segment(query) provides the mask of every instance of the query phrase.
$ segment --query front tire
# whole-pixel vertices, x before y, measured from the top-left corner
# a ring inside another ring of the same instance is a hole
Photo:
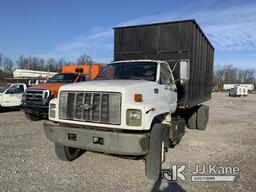
[[[162,128],[161,124],[156,123],[154,124],[153,125],[150,134],[149,150],[148,153],[145,158],[145,173],[148,179],[155,180],[156,180],[159,178],[162,166],[162,140],[163,142],[162,135]]]
[[[62,144],[55,143],[55,151],[56,155],[58,158],[59,159],[63,161],[72,161],[76,159],[82,155],[85,151],[86,150],[75,148],[69,147],[61,145]]]

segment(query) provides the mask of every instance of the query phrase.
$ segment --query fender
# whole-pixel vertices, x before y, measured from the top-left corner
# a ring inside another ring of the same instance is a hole
[[[144,125],[144,130],[150,130],[151,126],[152,123],[155,118],[160,115],[164,115],[173,113],[176,109],[176,103],[171,105],[165,102],[163,102],[159,101],[161,102],[156,102],[156,104],[155,105],[151,105],[145,106],[145,110]]]

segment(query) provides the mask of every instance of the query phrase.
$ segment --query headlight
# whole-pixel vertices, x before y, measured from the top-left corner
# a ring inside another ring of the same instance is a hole
[[[56,104],[52,103],[50,103],[49,110],[49,115],[51,118],[55,118],[56,114]]]
[[[141,126],[141,122],[142,116],[141,110],[135,109],[128,109],[126,115],[127,115],[126,118],[126,124],[132,126]]]
[[[54,109],[55,111],[56,108],[56,104],[52,103],[50,105],[50,109]]]
[[[50,95],[51,91],[50,93],[50,90],[45,90],[44,89],[43,94],[44,99],[47,99]]]

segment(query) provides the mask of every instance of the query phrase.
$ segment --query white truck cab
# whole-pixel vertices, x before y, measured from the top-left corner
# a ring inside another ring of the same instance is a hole
[[[69,123],[85,126],[96,126],[110,128],[129,130],[150,130],[153,117],[160,115],[169,115],[175,112],[177,104],[177,94],[172,71],[167,63],[162,61],[145,60],[132,61],[114,62],[106,66],[98,77],[93,81],[67,85],[61,87],[59,92],[60,96],[58,99],[53,99],[50,103],[50,113],[56,115],[50,115],[49,119],[55,122]],[[132,120],[136,117],[139,120]],[[112,76],[113,71],[117,71]],[[74,102],[72,107],[70,102]],[[69,99],[72,97],[74,101]]]
[[[0,89],[0,107],[18,107],[21,105],[22,97],[24,93],[24,92],[27,88],[26,84],[22,83],[16,83],[14,84],[9,84],[4,87]]]

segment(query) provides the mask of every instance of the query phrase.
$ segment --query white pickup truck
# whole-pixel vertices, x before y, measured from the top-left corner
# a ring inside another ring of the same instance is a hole
[[[145,159],[145,174],[150,179],[156,179],[160,176],[161,166],[170,144],[177,144],[185,132],[185,126],[194,129],[204,130],[208,122],[209,112],[209,107],[201,104],[211,98],[213,59],[214,49],[194,20],[187,21],[129,27],[115,29],[115,61],[107,65],[97,77],[92,81],[66,85],[62,86],[59,90],[58,98],[52,99],[49,105],[49,121],[45,121],[44,128],[47,138],[55,143],[55,151],[58,158],[62,160],[71,161],[77,158],[85,151],[90,151]],[[201,41],[194,41],[193,31],[195,36],[200,37]]]
[[[0,107],[18,107],[21,105],[22,97],[24,93],[27,88],[26,84],[22,83],[16,83],[14,84],[9,84],[4,87],[3,86],[0,90]]]

